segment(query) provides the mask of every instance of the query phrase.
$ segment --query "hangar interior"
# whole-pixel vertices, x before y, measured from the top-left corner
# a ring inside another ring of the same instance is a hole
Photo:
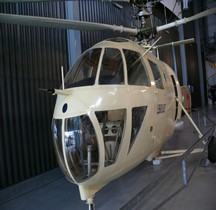
[[[71,66],[84,51],[98,42],[113,37],[120,37],[131,38],[129,34],[109,31],[80,31],[32,26],[25,26],[13,24],[0,23],[0,83],[1,87],[0,126],[0,209],[87,209],[86,205],[80,199],[77,187],[68,182],[60,170],[54,153],[51,130],[52,117],[55,104],[55,97],[39,91],[40,88],[57,88],[61,86],[61,66],[63,66],[65,75]],[[177,28],[173,28],[156,35],[155,40],[160,36],[159,44],[195,37],[195,43],[175,47],[177,75],[181,85],[187,87],[190,93],[191,100],[192,116],[203,132],[207,131],[210,125],[214,125],[216,120],[214,98],[210,87],[215,84],[216,65],[215,64],[216,16],[213,15],[191,22]],[[0,13],[38,16],[97,22],[109,24],[122,25],[129,27],[134,24],[132,17],[133,11],[127,2],[121,1],[116,4],[109,1],[53,1],[16,1],[5,0],[0,2]],[[146,161],[127,174],[108,184],[105,188],[98,192],[95,198],[96,208],[101,209],[119,209],[141,190],[145,186],[146,180],[152,180],[164,172],[173,159],[164,160],[160,166],[155,166]],[[214,179],[215,173],[214,163],[204,167],[198,166],[190,186],[173,199],[160,208],[165,209],[214,209],[215,205],[213,194],[216,184]],[[181,17],[188,17],[210,8],[216,7],[216,2],[212,0],[172,1],[172,5],[164,5],[167,1],[163,0],[156,3],[155,7],[153,7],[154,21],[159,25],[171,22]],[[163,148],[181,149],[190,146],[199,136],[183,116],[184,128],[182,132],[176,132]],[[147,196],[143,201],[139,203],[136,209],[153,209],[162,202],[161,195],[165,195],[167,191],[174,190],[176,185],[182,180],[181,175],[168,180],[157,190]],[[172,46],[159,49],[160,59],[174,68]],[[188,164],[190,169],[197,161],[196,155],[191,157]],[[181,12],[174,12],[179,4],[182,10]],[[212,120],[207,122],[202,113]],[[181,174],[181,168],[177,168],[175,172]],[[140,183],[144,183],[143,187]]]

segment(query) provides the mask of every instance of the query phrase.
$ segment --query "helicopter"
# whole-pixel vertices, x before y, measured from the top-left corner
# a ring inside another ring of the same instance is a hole
[[[58,89],[52,89],[46,90],[57,96],[53,115],[52,128],[54,147],[60,167],[69,181],[78,185],[80,192],[81,199],[86,201],[90,209],[94,209],[93,199],[96,192],[113,180],[129,171],[145,160],[152,160],[158,155],[163,144],[170,138],[174,131],[175,125],[180,118],[182,109],[180,84],[173,70],[166,64],[154,56],[140,45],[128,39],[117,37],[105,40],[95,45],[83,53],[68,72],[65,78],[62,73],[62,87]],[[211,14],[216,13],[216,7],[191,17],[178,20],[172,23],[155,27],[154,30],[146,25],[145,20],[146,13],[141,11],[145,7],[139,7],[139,17],[142,25],[138,28],[126,28],[122,26],[59,19],[7,14],[0,14],[0,22],[7,23],[79,30],[110,30],[128,33],[147,43],[152,31],[159,32]]]

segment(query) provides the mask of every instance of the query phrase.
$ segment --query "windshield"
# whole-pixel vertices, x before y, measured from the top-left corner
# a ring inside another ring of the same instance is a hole
[[[93,176],[97,173],[99,165],[99,157],[98,142],[94,128],[92,123],[90,119],[86,114],[81,116],[73,117],[64,119],[64,125],[62,127],[63,120],[59,119],[54,119],[52,124],[53,132],[54,148],[57,155],[57,159],[60,166],[67,178],[71,181],[81,182],[86,180]]]
[[[111,48],[105,48],[103,57],[100,71],[99,84],[103,85],[118,84],[124,84],[124,75],[123,62],[120,50],[119,49]]]
[[[82,54],[75,64],[70,70],[66,76],[65,81],[65,88],[77,87],[84,86],[90,86],[95,84],[95,80],[98,68],[98,65],[101,52],[101,48],[97,48],[95,49],[91,49]]]

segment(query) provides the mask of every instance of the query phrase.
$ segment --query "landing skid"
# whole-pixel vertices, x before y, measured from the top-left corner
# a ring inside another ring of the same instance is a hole
[[[169,158],[176,157],[180,156],[187,151],[186,149],[184,150],[175,150],[161,151],[161,153],[159,154],[163,155],[156,158],[159,159],[160,159],[160,160]],[[205,148],[196,148],[198,149],[194,149],[190,154],[198,153],[202,153],[204,149]]]

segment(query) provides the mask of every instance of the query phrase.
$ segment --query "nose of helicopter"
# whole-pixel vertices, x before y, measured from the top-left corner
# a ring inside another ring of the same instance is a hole
[[[58,95],[53,116],[52,127],[53,138],[54,144],[54,149],[56,153],[58,162],[62,170],[68,179],[73,182],[78,183],[82,182],[90,178],[97,172],[98,168],[99,155],[98,148],[98,144],[94,128],[89,116],[85,113],[87,112],[84,103],[82,103],[80,98],[76,97],[76,95],[74,92],[73,96],[66,96]]]
[[[73,98],[58,96],[53,117],[52,127],[54,146],[58,162],[62,170],[70,181],[79,184],[91,179],[94,175],[98,174],[98,170],[111,165],[115,165],[120,151],[126,117],[126,109],[102,109],[98,102],[100,98],[95,98],[92,103],[87,104],[88,99],[78,98],[74,92]]]

